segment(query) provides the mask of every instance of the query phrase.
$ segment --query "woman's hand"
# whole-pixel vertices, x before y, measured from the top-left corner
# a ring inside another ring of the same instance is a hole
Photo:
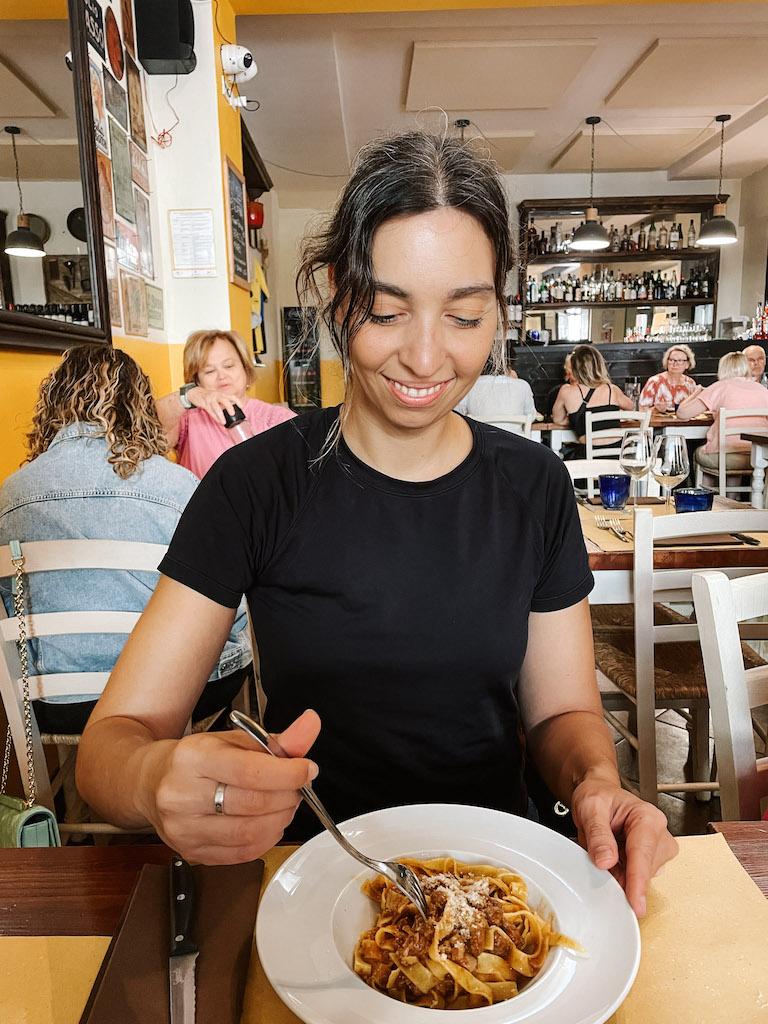
[[[575,788],[571,802],[571,812],[578,829],[579,842],[588,851],[590,858],[598,868],[610,870],[625,891],[627,899],[639,919],[646,914],[646,894],[650,879],[660,872],[663,865],[677,854],[678,844],[668,831],[666,817],[658,808],[617,786],[613,777],[588,776]]]
[[[144,748],[143,791],[149,794],[149,804],[141,809],[166,844],[192,863],[229,864],[253,860],[275,845],[292,819],[301,798],[298,790],[317,776],[318,767],[304,757],[319,733],[320,721],[315,711],[306,711],[280,735],[279,741],[291,758],[281,759],[258,750],[253,741],[239,731],[190,735],[179,740],[160,741]],[[223,813],[217,813],[213,802],[218,784],[224,784]]]
[[[186,396],[189,402],[196,408],[203,409],[217,422],[223,426],[225,425],[223,410],[227,410],[233,416],[235,401],[233,396],[217,390],[205,388],[199,385],[187,391]]]

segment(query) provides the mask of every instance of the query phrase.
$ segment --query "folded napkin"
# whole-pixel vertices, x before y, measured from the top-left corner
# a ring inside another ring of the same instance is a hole
[[[646,918],[640,923],[642,947],[641,965],[631,992],[608,1024],[757,1024],[768,1020],[768,900],[735,858],[722,834],[680,838],[680,853],[650,885]]]

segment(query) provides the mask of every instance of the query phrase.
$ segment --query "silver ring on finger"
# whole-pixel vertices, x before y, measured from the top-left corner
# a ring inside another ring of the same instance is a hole
[[[225,791],[227,787],[226,784],[218,783],[214,795],[214,803],[215,813],[220,815],[225,813],[224,810],[224,799]]]

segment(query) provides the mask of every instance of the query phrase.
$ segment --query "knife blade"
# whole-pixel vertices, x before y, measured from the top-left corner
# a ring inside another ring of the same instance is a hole
[[[193,873],[189,863],[175,855],[171,863],[170,896],[171,947],[169,961],[170,1009],[170,1024],[194,1024],[196,1004],[195,971],[198,949],[189,935],[194,912],[195,885]]]
[[[756,546],[760,545],[760,540],[740,532],[732,533],[731,532],[731,536],[743,543],[750,545]]]

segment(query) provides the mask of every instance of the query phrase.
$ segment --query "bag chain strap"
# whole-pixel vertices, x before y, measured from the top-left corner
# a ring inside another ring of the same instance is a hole
[[[14,609],[18,624],[18,634],[17,643],[22,671],[22,683],[28,778],[28,796],[24,804],[29,808],[36,802],[36,781],[34,768],[31,706],[28,673],[26,624],[24,614],[24,602],[23,579],[24,556],[11,560],[15,570]],[[0,794],[5,792],[9,770],[12,739],[10,723],[7,729],[5,749],[0,782]]]

